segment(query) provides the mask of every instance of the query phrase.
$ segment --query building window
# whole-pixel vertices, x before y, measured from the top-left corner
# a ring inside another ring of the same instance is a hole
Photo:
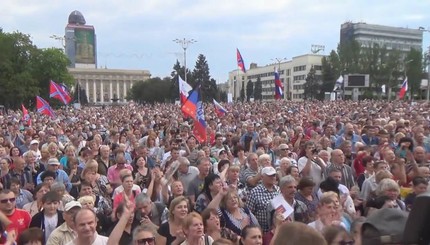
[[[296,66],[292,69],[294,69],[294,72],[301,71],[307,70],[306,69],[306,65],[301,65],[303,66]]]

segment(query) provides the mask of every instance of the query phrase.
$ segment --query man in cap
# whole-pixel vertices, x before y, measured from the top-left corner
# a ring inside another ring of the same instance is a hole
[[[41,153],[39,149],[39,141],[34,139],[30,142],[30,145],[29,150],[33,150],[32,151],[36,152],[36,159],[37,161],[40,160],[41,156]]]
[[[72,185],[69,178],[67,174],[64,170],[60,169],[59,170],[60,163],[57,158],[52,158],[48,160],[48,166],[47,171],[50,171],[55,172],[56,176],[55,181],[63,183],[66,187],[67,191],[70,191],[72,187]],[[37,177],[37,184],[43,183],[41,177],[44,172],[41,172]]]
[[[82,207],[80,203],[76,201],[69,201],[64,207],[63,217],[65,221],[62,225],[56,228],[51,234],[48,240],[47,241],[46,245],[62,245],[66,244],[71,241],[75,238],[73,218],[76,214]]]
[[[253,197],[248,199],[248,206],[250,210],[256,217],[264,233],[270,230],[270,225],[268,222],[268,206],[271,200],[280,193],[279,187],[276,184],[276,170],[272,167],[265,167],[261,170],[262,182],[252,189],[248,197]]]

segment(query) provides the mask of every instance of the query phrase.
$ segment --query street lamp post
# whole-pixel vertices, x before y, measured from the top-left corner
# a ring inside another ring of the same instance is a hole
[[[275,61],[278,63],[278,67],[279,77],[281,80],[280,75],[281,77],[280,71],[281,69],[280,64],[285,61],[287,61],[287,58],[286,57],[282,58],[274,58],[270,60]],[[291,85],[287,84],[287,86],[284,86],[288,88],[286,92],[285,94],[285,91],[283,91],[285,95],[286,94],[290,93],[289,92],[289,86]],[[287,80],[286,78],[285,81]],[[285,90],[285,88],[283,89]]]
[[[197,41],[193,39],[188,39],[185,38],[181,39],[174,39],[173,41],[179,44],[180,44],[184,51],[184,68],[185,72],[184,77],[185,82],[187,82],[187,74],[186,57],[186,51],[189,45],[194,43],[197,42]]]
[[[404,79],[402,80],[406,80],[407,78],[407,73],[406,75],[407,71],[407,66],[409,63],[415,61],[412,59],[410,60],[404,61],[403,67],[404,69]],[[409,99],[412,99],[413,96],[412,95],[409,89],[409,97],[410,95]]]

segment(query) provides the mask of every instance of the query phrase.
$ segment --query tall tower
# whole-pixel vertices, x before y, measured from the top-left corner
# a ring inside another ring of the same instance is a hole
[[[65,50],[66,54],[71,62],[70,67],[75,68],[97,68],[97,57],[96,38],[94,26],[87,25],[84,16],[79,11],[75,10],[70,14],[68,19],[68,23],[65,29]]]

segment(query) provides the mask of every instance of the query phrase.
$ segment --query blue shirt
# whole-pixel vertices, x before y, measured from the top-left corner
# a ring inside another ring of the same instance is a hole
[[[56,176],[55,180],[64,184],[66,188],[67,191],[70,191],[72,187],[72,185],[69,179],[68,175],[64,170],[58,169],[56,172]],[[38,184],[42,183],[41,176],[43,173],[42,171],[37,177],[37,184]]]

